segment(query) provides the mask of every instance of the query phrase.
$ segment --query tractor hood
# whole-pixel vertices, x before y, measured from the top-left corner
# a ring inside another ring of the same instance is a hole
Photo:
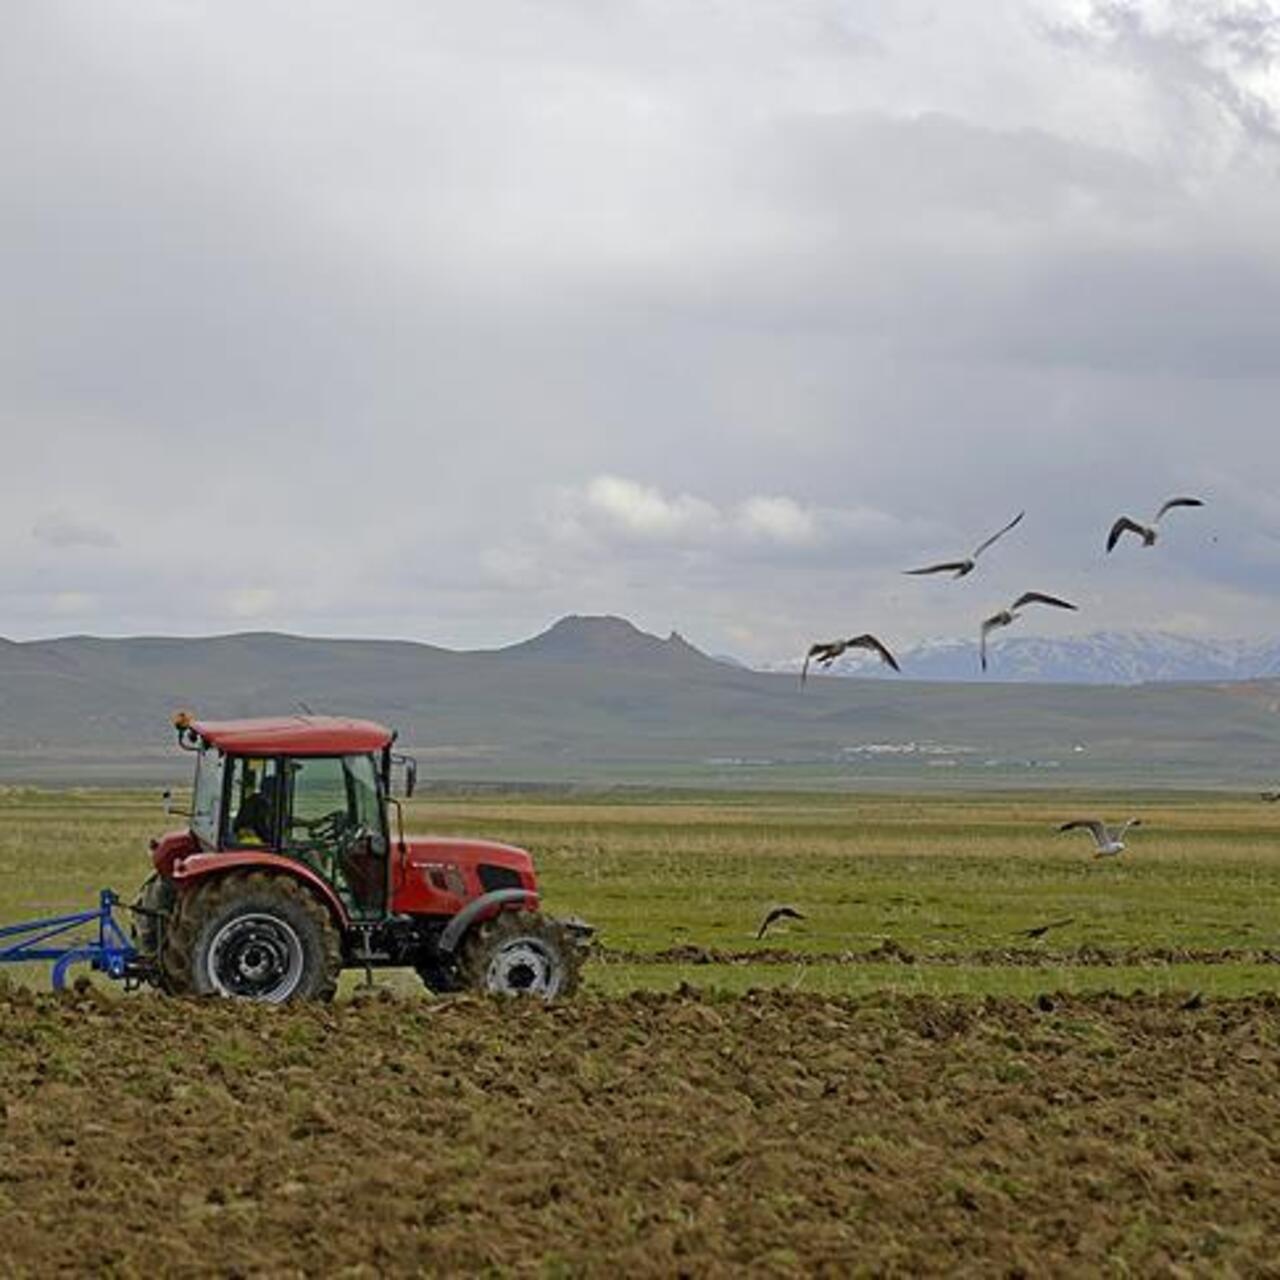
[[[503,867],[529,877],[531,883],[533,876],[533,861],[531,855],[521,848],[488,840],[429,835],[407,837],[405,858],[410,865],[451,864],[461,867],[475,867],[486,864]]]
[[[407,839],[403,853],[393,865],[398,865],[393,905],[396,910],[410,914],[453,915],[467,903],[496,891],[522,889],[530,895],[529,906],[537,906],[537,884],[531,855],[523,849],[493,841],[444,836],[419,836]]]

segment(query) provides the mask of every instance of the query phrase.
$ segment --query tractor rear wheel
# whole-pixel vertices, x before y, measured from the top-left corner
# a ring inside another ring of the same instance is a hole
[[[165,943],[162,964],[168,989],[177,993],[227,996],[274,1004],[296,999],[332,1000],[342,965],[340,938],[326,908],[300,883],[287,875],[256,872],[224,875],[200,885],[182,897]]]
[[[139,952],[148,957],[157,958],[165,934],[167,922],[176,900],[176,895],[172,882],[154,872],[142,885],[133,906],[132,938]]]
[[[580,981],[581,958],[577,945],[567,929],[535,912],[508,909],[472,928],[459,950],[459,975],[463,989],[483,993],[536,996],[545,999],[568,997],[576,991]]]

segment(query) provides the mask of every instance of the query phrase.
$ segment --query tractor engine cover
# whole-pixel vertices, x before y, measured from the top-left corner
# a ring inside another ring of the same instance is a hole
[[[453,916],[470,901],[501,889],[518,889],[533,895],[527,902],[529,909],[537,909],[537,884],[531,855],[523,849],[493,841],[452,837],[423,837],[407,839],[402,852],[397,844],[392,850],[392,911],[398,914],[420,916]]]

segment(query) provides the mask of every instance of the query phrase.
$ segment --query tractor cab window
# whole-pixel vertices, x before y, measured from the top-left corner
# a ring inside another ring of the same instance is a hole
[[[316,870],[338,893],[354,917],[379,915],[385,904],[387,872],[387,845],[382,822],[381,802],[373,756],[353,755],[344,757],[295,758],[286,763],[284,849]]]
[[[274,758],[238,758],[232,760],[227,825],[224,842],[228,847],[276,847],[278,826],[280,761]]]
[[[191,821],[191,831],[205,849],[217,849],[221,814],[225,757],[219,749],[206,743],[198,752],[193,794]]]

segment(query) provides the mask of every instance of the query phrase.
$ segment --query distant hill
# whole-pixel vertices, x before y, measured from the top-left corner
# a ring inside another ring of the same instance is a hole
[[[813,677],[802,692],[793,673],[762,673],[707,656],[675,634],[660,639],[619,618],[569,617],[527,641],[497,649],[461,652],[410,642],[314,639],[263,632],[192,639],[75,637],[19,643],[0,640],[0,784],[42,779],[86,783],[126,780],[182,781],[190,763],[174,749],[169,715],[183,705],[210,719],[289,711],[304,703],[315,711],[369,716],[398,728],[404,745],[419,755],[424,779],[761,785],[1005,785],[1028,782],[1258,786],[1280,771],[1280,681],[1146,684],[1130,688],[991,680],[983,684]]]
[[[996,639],[991,646],[989,675],[981,672],[976,640],[964,638],[939,639],[904,648],[896,653],[906,674],[912,679],[947,681],[987,681],[992,678],[1031,683],[1077,683],[1130,685],[1159,681],[1220,681],[1280,677],[1280,641],[1248,642],[1198,639],[1158,632],[1102,631],[1087,636],[1056,639],[1012,635]],[[863,651],[852,651],[833,664],[830,674],[893,678],[875,657]],[[760,664],[760,670],[785,671],[799,670],[798,658]]]

